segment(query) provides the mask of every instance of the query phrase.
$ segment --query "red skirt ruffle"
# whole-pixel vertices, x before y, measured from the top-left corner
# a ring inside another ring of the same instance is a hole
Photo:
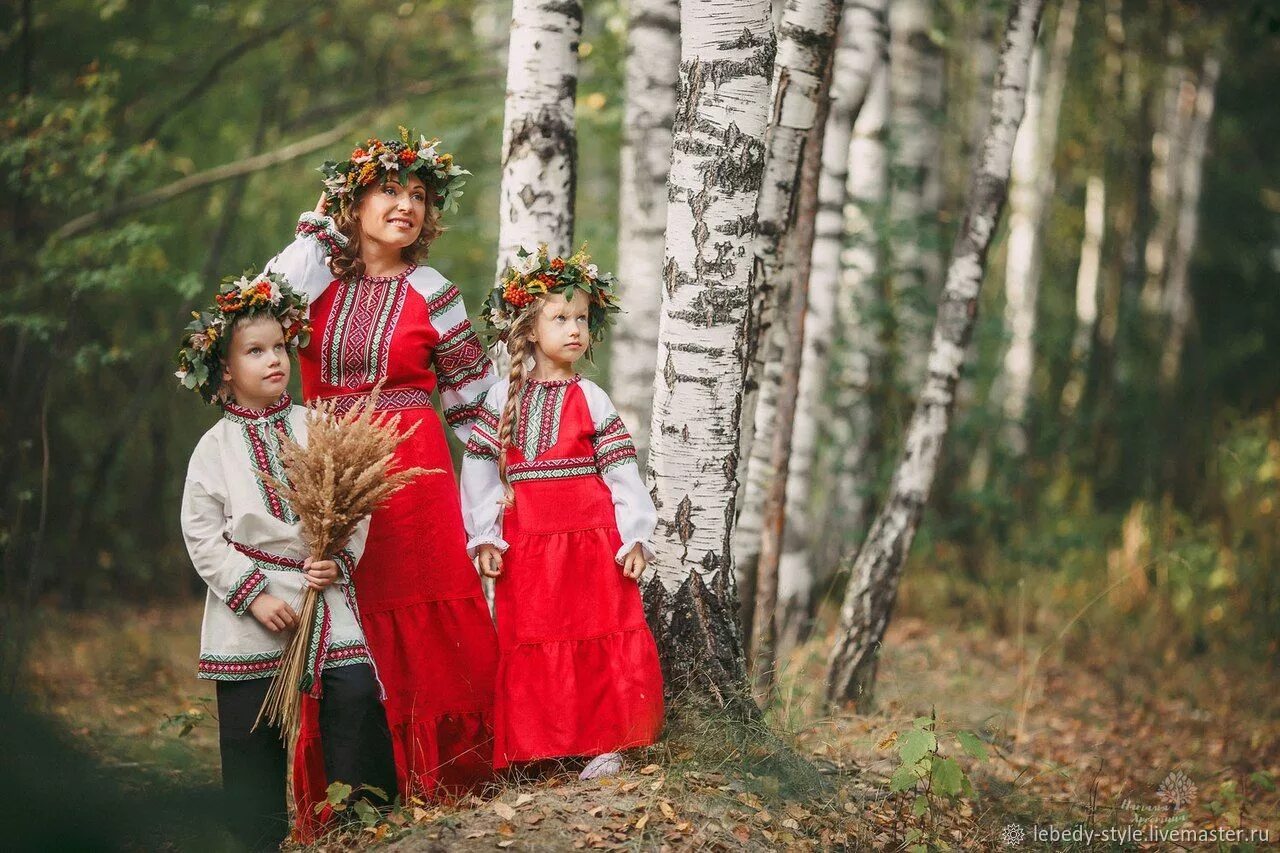
[[[503,527],[510,544],[495,591],[500,654],[495,702],[495,766],[555,757],[588,756],[654,743],[660,733],[663,716],[663,687],[656,646],[644,618],[638,583],[625,577],[614,559],[620,544],[606,485],[596,476],[557,482],[560,501],[553,504],[537,487],[544,483],[516,483],[515,509],[507,512]],[[564,531],[548,528],[593,525]]]

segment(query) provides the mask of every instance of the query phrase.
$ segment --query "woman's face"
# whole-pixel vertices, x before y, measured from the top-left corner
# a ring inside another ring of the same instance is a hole
[[[410,175],[401,182],[401,178],[392,175],[381,185],[369,189],[360,200],[358,208],[362,239],[376,242],[396,248],[402,248],[413,244],[421,233],[426,213],[427,191],[423,182],[416,175]]]

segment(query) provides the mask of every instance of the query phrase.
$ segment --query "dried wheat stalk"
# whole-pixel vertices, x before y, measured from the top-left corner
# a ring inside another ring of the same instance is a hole
[[[380,386],[380,382],[369,395],[340,416],[333,402],[321,400],[308,405],[308,440],[306,448],[281,435],[281,452],[287,483],[259,470],[255,473],[287,499],[300,520],[303,538],[313,560],[330,558],[346,545],[358,524],[404,485],[421,474],[443,473],[441,469],[414,468],[391,470],[396,447],[415,432],[417,424],[402,433],[398,432],[399,416],[375,415]],[[280,727],[282,739],[291,743],[299,730],[301,693],[318,687],[308,666],[311,654],[324,652],[317,645],[322,642],[323,602],[317,590],[307,588],[299,613],[299,627],[286,645],[281,662],[254,726],[264,719]]]

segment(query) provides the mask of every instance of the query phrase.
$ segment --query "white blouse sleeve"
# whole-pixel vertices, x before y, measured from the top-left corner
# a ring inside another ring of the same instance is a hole
[[[243,615],[255,598],[265,590],[267,583],[265,575],[257,569],[251,559],[234,549],[225,534],[228,521],[225,510],[226,490],[221,468],[218,464],[219,456],[216,439],[207,435],[197,446],[190,461],[181,506],[181,526],[188,552],[196,570],[213,594],[238,615]]]
[[[299,218],[294,241],[268,262],[263,272],[283,274],[295,291],[306,296],[309,303],[315,301],[333,281],[335,277],[328,264],[329,257],[347,244],[347,239],[338,229],[332,218],[318,215],[313,212],[305,212]]]
[[[430,322],[439,337],[432,351],[432,366],[436,373],[445,420],[461,442],[466,445],[480,409],[482,397],[499,379],[485,348],[468,317],[460,291],[437,271],[428,267],[419,267],[410,277],[410,282],[426,299]]]
[[[638,543],[648,560],[653,558],[651,539],[657,524],[657,512],[650,493],[645,487],[639,471],[634,443],[614,406],[602,389],[584,379],[583,383],[595,428],[593,440],[596,467],[610,490],[615,510],[615,519],[623,545],[614,557],[621,564],[626,554]]]
[[[500,447],[498,436],[499,415],[505,403],[506,382],[491,387],[480,399],[473,427],[470,431],[462,464],[460,477],[461,499],[468,554],[473,557],[481,544],[492,544],[505,553],[509,544],[502,538],[502,521],[505,493],[498,471]]]

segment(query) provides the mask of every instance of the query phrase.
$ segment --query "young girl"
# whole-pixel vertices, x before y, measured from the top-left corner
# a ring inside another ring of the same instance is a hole
[[[469,548],[484,575],[494,579],[500,657],[495,699],[495,766],[570,756],[596,756],[583,772],[584,779],[617,771],[621,764],[617,750],[654,743],[663,720],[662,683],[655,643],[646,624],[637,582],[651,556],[648,541],[656,525],[656,510],[641,481],[630,436],[604,391],[575,373],[574,365],[600,336],[609,315],[616,311],[610,277],[600,275],[583,251],[570,258],[550,258],[544,246],[535,254],[525,254],[491,295],[483,314],[511,354],[510,377],[489,389],[466,449],[461,475],[462,501]]]
[[[177,376],[183,385],[222,407],[222,418],[200,439],[188,466],[181,510],[182,531],[194,566],[208,587],[197,676],[216,683],[222,773],[232,832],[250,849],[276,849],[286,833],[286,749],[276,728],[254,723],[280,662],[288,632],[299,628],[296,607],[307,587],[322,590],[325,617],[314,661],[320,695],[317,740],[309,748],[323,752],[323,766],[310,773],[295,767],[294,785],[300,825],[314,823],[315,813],[306,809],[334,780],[389,789],[395,782],[391,742],[378,685],[349,585],[364,547],[369,523],[361,523],[347,546],[329,560],[310,560],[298,518],[277,490],[254,473],[262,470],[282,480],[281,436],[307,442],[305,410],[292,404],[286,389],[290,373],[289,351],[306,342],[305,303],[279,275],[226,282],[214,303],[187,326]]]

